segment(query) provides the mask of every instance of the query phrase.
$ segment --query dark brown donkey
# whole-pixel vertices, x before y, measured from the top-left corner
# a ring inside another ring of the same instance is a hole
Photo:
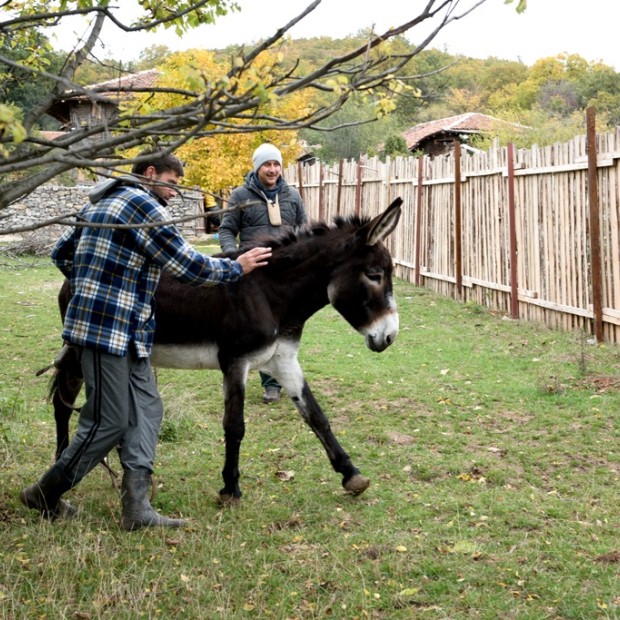
[[[392,288],[392,258],[382,242],[394,229],[400,218],[402,199],[397,198],[383,213],[373,219],[337,218],[332,226],[320,223],[284,237],[267,241],[274,251],[269,265],[253,272],[236,283],[207,288],[191,287],[163,274],[156,295],[156,329],[152,366],[185,369],[219,369],[223,373],[224,403],[225,464],[222,472],[224,484],[219,496],[225,503],[242,497],[239,485],[239,450],[245,432],[244,413],[245,386],[249,370],[259,369],[276,378],[290,397],[305,421],[323,444],[333,468],[342,475],[342,485],[348,493],[360,494],[368,488],[371,480],[362,476],[333,434],[328,420],[312,393],[298,361],[298,352],[304,324],[314,314],[329,303],[363,336],[369,350],[380,352],[393,343],[398,333],[399,319]],[[51,391],[57,430],[57,454],[68,444],[69,419],[82,384],[77,364],[72,363],[70,353],[57,365]],[[63,317],[69,298],[68,282],[64,282],[59,295],[60,310]]]

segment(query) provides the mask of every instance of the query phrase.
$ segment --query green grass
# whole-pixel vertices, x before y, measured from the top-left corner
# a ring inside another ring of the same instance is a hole
[[[190,530],[122,532],[118,527],[119,499],[106,471],[99,467],[68,495],[81,512],[73,522],[44,523],[18,503],[17,491],[37,478],[52,461],[54,426],[46,396],[48,376],[36,377],[35,371],[51,362],[58,348],[60,327],[55,300],[60,278],[46,260],[0,260],[0,617],[15,619],[181,618],[374,619],[616,619],[620,617],[620,469],[618,415],[620,408],[619,348],[588,345],[585,335],[552,331],[538,325],[508,321],[477,306],[457,303],[402,282],[396,283],[402,329],[395,344],[381,355],[366,350],[362,339],[329,307],[307,324],[300,357],[310,385],[329,416],[336,435],[373,485],[358,499],[345,495],[318,441],[304,425],[289,401],[263,406],[258,375],[253,373],[248,384],[247,429],[241,455],[243,498],[239,507],[223,509],[216,503],[223,462],[221,386],[218,372],[157,371],[166,410],[157,461],[158,492],[153,504],[164,513],[190,518]]]

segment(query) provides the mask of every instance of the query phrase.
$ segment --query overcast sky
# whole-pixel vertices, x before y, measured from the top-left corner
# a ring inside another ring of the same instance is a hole
[[[579,54],[588,61],[600,60],[620,71],[620,46],[617,41],[620,24],[620,0],[529,0],[525,14],[516,15],[515,2],[506,5],[503,0],[488,0],[463,19],[448,25],[430,45],[455,55],[460,54],[477,58],[494,57],[522,61],[528,65],[543,57],[554,56],[563,52]],[[217,25],[202,27],[179,38],[167,31],[148,36],[107,31],[104,35],[105,55],[127,60],[136,59],[143,48],[156,44],[163,44],[174,50],[194,48],[218,49],[231,44],[249,43],[271,35],[310,4],[312,0],[236,0],[243,10],[218,19]],[[294,39],[317,36],[344,37],[373,26],[377,32],[413,19],[427,0],[323,0],[318,8],[289,32]],[[406,35],[411,42],[418,43],[427,31],[415,28]],[[62,47],[67,40],[68,30],[63,30],[57,46]],[[461,0],[461,6],[471,6],[472,0]],[[131,5],[131,0],[124,0],[123,7]]]

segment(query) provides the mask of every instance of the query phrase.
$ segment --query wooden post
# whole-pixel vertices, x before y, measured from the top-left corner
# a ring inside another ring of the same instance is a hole
[[[515,181],[514,166],[514,143],[509,143],[507,147],[508,189],[509,230],[510,260],[511,311],[511,319],[519,319],[517,259],[516,226],[515,197],[514,188]]]
[[[303,203],[304,199],[304,192],[302,176],[303,167],[301,161],[298,161],[298,189]]]
[[[337,195],[336,214],[340,216],[341,208],[341,200],[343,181],[343,161],[341,158],[339,161],[338,180],[337,191]]]
[[[355,215],[360,216],[361,212],[361,200],[362,178],[362,163],[361,159],[358,160],[357,177],[356,191],[355,206]]]
[[[597,174],[596,121],[595,110],[592,106],[586,109],[587,137],[586,147],[588,162],[588,185],[590,240],[592,300],[594,320],[593,327],[593,334],[598,342],[602,342],[604,338],[602,311],[602,291],[603,285],[600,228],[600,215],[598,189]]]
[[[323,164],[320,165],[319,182],[319,220],[324,222],[325,218],[324,189],[324,169]]]
[[[461,213],[462,209],[461,200],[461,145],[459,141],[455,139],[454,144],[454,160],[455,172],[454,195],[454,213],[455,259],[455,268],[456,290],[459,299],[463,301],[462,268],[462,224]]]
[[[418,159],[417,200],[417,207],[415,229],[415,285],[420,287],[420,253],[421,231],[423,188],[423,158],[421,155]]]

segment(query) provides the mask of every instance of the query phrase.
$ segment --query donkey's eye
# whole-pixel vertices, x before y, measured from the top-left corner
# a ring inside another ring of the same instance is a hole
[[[371,272],[366,272],[365,274],[368,279],[373,282],[380,284],[382,280],[383,274],[382,272],[378,271],[375,271]]]

